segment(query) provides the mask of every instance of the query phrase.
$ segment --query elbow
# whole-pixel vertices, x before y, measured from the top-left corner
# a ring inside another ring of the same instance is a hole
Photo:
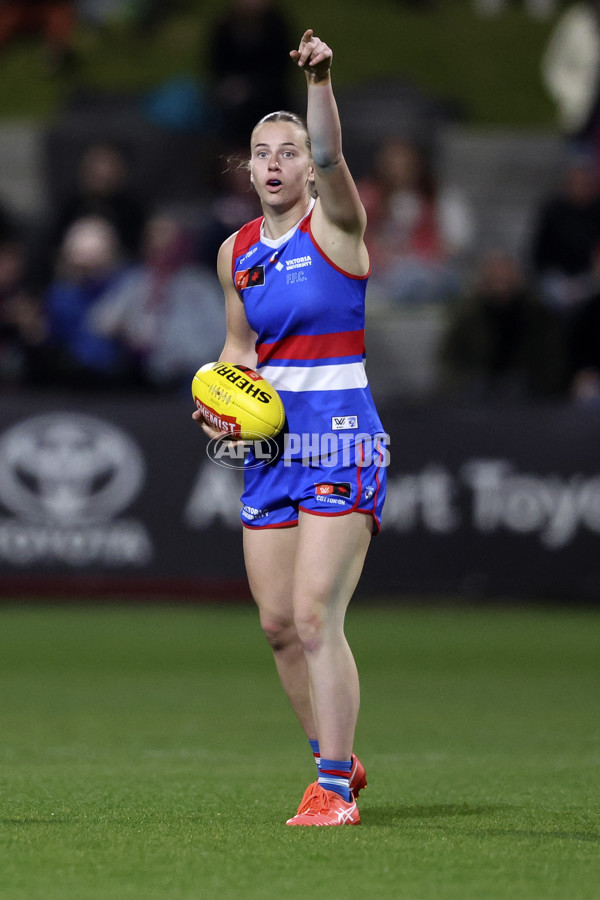
[[[323,171],[331,171],[341,164],[343,160],[343,156],[341,147],[332,146],[322,147],[312,145],[312,156],[315,167]]]
[[[342,162],[342,155],[333,153],[322,153],[318,155],[313,155],[313,160],[316,167],[325,171],[330,171],[336,168]]]

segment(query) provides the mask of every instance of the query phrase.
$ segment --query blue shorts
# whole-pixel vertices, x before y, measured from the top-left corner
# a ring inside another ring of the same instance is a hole
[[[357,512],[373,516],[373,535],[380,531],[382,510],[386,494],[387,450],[378,447],[365,460],[358,463],[353,459],[321,458],[314,461],[280,459],[262,467],[251,467],[244,471],[244,492],[241,498],[243,506],[240,514],[243,525],[253,529],[288,527],[298,525],[299,510],[316,515],[339,516]]]

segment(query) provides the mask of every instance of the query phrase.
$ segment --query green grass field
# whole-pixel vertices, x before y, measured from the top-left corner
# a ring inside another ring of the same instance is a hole
[[[368,768],[369,787],[362,795],[360,828],[290,829],[283,824],[314,774],[311,756],[278,684],[254,611],[247,607],[3,607],[0,611],[0,897],[4,900],[190,900],[282,898],[420,900],[591,900],[600,897],[600,613],[593,611],[379,607],[361,603],[349,611],[348,630],[362,677],[363,701],[356,748]]]

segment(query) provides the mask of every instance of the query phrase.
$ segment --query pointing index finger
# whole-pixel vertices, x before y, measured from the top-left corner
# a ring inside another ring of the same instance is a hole
[[[295,51],[290,51],[290,56],[296,61],[299,66],[304,66],[307,60],[309,59],[312,52],[311,42],[313,39],[313,29],[307,29],[304,33],[300,41],[299,49]]]

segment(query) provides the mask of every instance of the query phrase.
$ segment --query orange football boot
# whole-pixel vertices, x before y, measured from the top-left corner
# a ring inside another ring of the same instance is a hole
[[[356,825],[360,824],[360,816],[354,799],[349,802],[344,801],[340,795],[333,791],[328,791],[321,787],[318,782],[313,782],[306,790],[296,815],[285,823],[291,826],[327,826]]]
[[[353,753],[351,758],[352,764],[349,780],[349,787],[352,798],[356,800],[361,790],[367,787],[367,782],[365,770],[362,764],[356,755]]]

